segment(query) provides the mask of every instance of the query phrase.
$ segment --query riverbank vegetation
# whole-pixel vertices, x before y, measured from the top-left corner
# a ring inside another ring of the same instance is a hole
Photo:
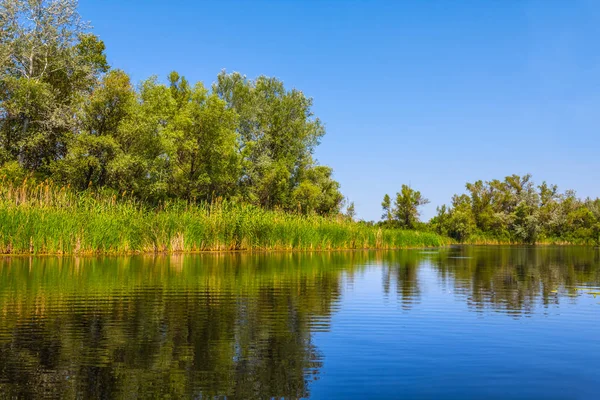
[[[531,175],[510,175],[503,180],[481,181],[466,184],[467,193],[453,195],[450,206],[444,205],[437,208],[437,215],[427,223],[419,222],[419,207],[429,202],[420,192],[406,185],[397,193],[393,204],[390,196],[386,193],[381,204],[383,212],[381,219],[376,225],[389,228],[412,229],[437,233],[450,238],[457,243],[472,244],[564,244],[595,245],[600,244],[600,199],[580,199],[572,189],[561,193],[557,186],[545,183],[536,186],[532,180]]]
[[[420,212],[419,207],[429,203],[429,200],[423,197],[420,192],[407,185],[402,185],[401,191],[397,193],[393,204],[390,196],[386,193],[381,204],[383,211],[380,224],[379,225],[387,228],[412,229],[427,230],[427,225],[420,222]]]
[[[531,175],[510,175],[503,180],[481,181],[466,184],[467,193],[454,195],[450,206],[444,205],[437,208],[437,215],[427,223],[419,222],[419,207],[429,202],[418,191],[403,184],[392,205],[391,197],[386,194],[383,199],[382,206],[383,214],[378,226],[419,230],[433,232],[452,239],[457,243],[472,244],[569,244],[592,245],[600,244],[600,199],[579,199],[571,189],[561,193],[557,186],[545,183],[536,186],[532,180]]]
[[[557,186],[545,183],[536,186],[529,175],[522,176],[512,175],[503,180],[477,181],[466,185],[467,193],[453,196],[451,205],[438,207],[437,214],[430,222],[430,229],[440,234],[454,238],[458,242],[477,244],[497,244],[508,243],[585,244],[592,245],[600,243],[600,199],[579,199],[573,190],[560,192]]]
[[[450,206],[439,207],[437,216],[427,223],[419,221],[419,208],[429,202],[420,192],[404,184],[394,199],[385,194],[381,223],[354,223],[355,204],[345,200],[331,168],[315,161],[314,150],[325,133],[324,124],[312,112],[312,100],[299,90],[286,88],[279,79],[263,76],[251,80],[238,73],[221,72],[212,84],[192,83],[175,71],[164,82],[153,76],[135,86],[126,73],[107,64],[104,43],[80,20],[76,0],[0,0],[0,218],[0,251],[6,253],[67,253],[276,249],[322,249],[437,246],[453,240],[464,243],[561,243],[594,244],[600,241],[600,200],[579,200],[571,190],[559,194],[557,187],[544,183],[536,188],[529,175],[467,184],[468,194],[455,195]]]
[[[1,0],[0,29],[0,253],[47,253],[70,254],[203,251],[212,250],[315,250],[439,246],[450,242],[436,234],[398,230],[385,230],[353,222],[353,203],[342,213],[344,200],[331,168],[317,163],[312,154],[325,132],[323,123],[312,113],[312,100],[299,90],[286,88],[279,79],[263,76],[251,80],[238,73],[221,72],[213,84],[191,83],[175,71],[169,74],[166,84],[154,76],[135,86],[125,72],[108,66],[103,43],[78,16],[76,0],[49,0],[45,1]]]
[[[305,214],[335,215],[340,212],[343,199],[330,167],[318,164],[313,157],[314,150],[325,133],[323,124],[312,112],[312,100],[299,90],[286,88],[279,79],[263,76],[251,80],[238,73],[221,72],[213,84],[191,83],[176,72],[171,72],[165,84],[154,76],[134,86],[127,74],[108,65],[103,42],[89,30],[76,11],[77,0],[49,0],[45,1],[1,0],[0,8],[0,174],[18,182],[26,178],[41,181],[48,180],[78,190],[112,190],[116,193],[127,193],[145,203],[155,206],[165,201],[183,200],[191,204],[211,203],[217,199],[252,205],[270,210],[277,209]]]
[[[0,187],[0,254],[115,254],[161,252],[181,252],[247,250],[296,250],[381,249],[445,246],[451,241],[434,233],[392,229],[383,229],[355,222],[343,215],[323,216],[314,213],[307,215],[279,210],[270,210],[253,205],[236,203],[228,200],[216,200],[211,203],[193,203],[182,201],[163,202],[158,206],[149,206],[125,193],[117,195],[112,192],[76,191],[47,182],[36,184],[25,183],[18,186],[3,181]]]

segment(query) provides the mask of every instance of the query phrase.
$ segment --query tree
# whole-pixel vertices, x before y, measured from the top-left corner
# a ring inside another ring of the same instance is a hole
[[[128,190],[133,190],[141,197],[149,201],[154,202],[175,196],[169,192],[174,166],[173,154],[174,150],[170,134],[173,128],[175,118],[179,110],[177,102],[170,88],[158,82],[154,76],[147,79],[140,84],[137,93],[137,103],[133,117],[124,125],[123,136],[124,156],[115,171],[115,177],[120,181],[120,187],[124,188],[129,181],[131,186]],[[143,174],[138,176],[139,168],[131,168],[143,162]]]
[[[356,215],[355,206],[354,202],[349,202],[348,206],[346,208],[346,217],[351,221],[353,221]]]
[[[429,203],[429,200],[423,197],[420,192],[413,189],[406,185],[402,185],[401,192],[397,193],[393,211],[394,217],[402,228],[413,229],[415,228],[420,214],[419,207]]]
[[[343,199],[343,197],[339,190],[339,183],[332,179],[332,168],[325,166],[313,166],[304,170],[300,183],[294,190],[292,194],[293,201],[297,206],[299,211],[306,214],[313,212],[322,215],[330,215],[337,214],[340,210]]]
[[[477,227],[475,219],[472,212],[471,203],[471,198],[467,195],[454,195],[452,199],[452,206],[449,210],[445,205],[437,208],[438,214],[432,219],[431,223],[435,230],[441,234],[448,236],[459,241],[465,241],[474,233]]]
[[[183,79],[174,81],[177,76],[172,74],[171,89],[176,88],[174,92],[179,109],[168,137],[172,151],[170,158],[172,162],[172,175],[170,192],[176,196],[190,200],[197,199],[210,202],[216,197],[232,197],[235,193],[239,176],[239,154],[237,150],[237,116],[234,110],[227,108],[225,101],[219,98],[216,93],[211,93],[200,83],[190,90]]]
[[[392,222],[393,218],[391,202],[391,197],[387,194],[385,194],[383,200],[381,204],[383,212],[381,219],[389,225]]]
[[[485,239],[521,243],[535,243],[541,240],[557,240],[575,243],[597,243],[600,230],[599,213],[596,206],[600,200],[579,200],[573,191],[559,192],[556,185],[550,185],[544,182],[536,188],[532,181],[529,174],[523,176],[515,175],[508,176],[503,180],[479,181],[465,185],[470,195],[454,195],[451,208],[442,207],[438,209],[438,215],[430,222],[438,233],[448,235],[460,241],[468,241],[473,234],[481,235]]]
[[[54,174],[57,179],[70,182],[77,188],[84,189],[89,185],[99,187],[107,185],[118,189],[122,189],[113,180],[112,172],[115,160],[123,156],[126,139],[123,130],[125,122],[132,117],[136,103],[136,96],[128,76],[120,70],[113,70],[104,76],[100,85],[94,90],[84,106],[81,129],[69,143],[69,147],[66,157],[58,161],[54,168]]]
[[[279,79],[263,76],[251,81],[241,74],[221,72],[212,88],[207,88],[201,83],[193,85],[175,71],[169,74],[166,86],[153,76],[135,87],[123,71],[109,69],[104,52],[104,43],[91,33],[77,12],[77,0],[1,0],[0,7],[0,172],[12,179],[48,177],[82,190],[92,187],[131,193],[153,204],[170,198],[212,202],[217,197],[252,203],[263,207],[330,215],[340,212],[343,197],[329,167],[318,165],[312,155],[325,131],[322,122],[312,114],[312,99],[298,90],[286,88]]]
[[[51,164],[65,155],[67,151],[67,144],[77,125],[77,111],[84,97],[90,93],[102,73],[109,69],[104,53],[104,44],[95,36],[87,32],[87,26],[76,11],[77,2],[73,0],[5,0],[0,3],[0,141],[2,149],[0,162],[17,161],[22,167],[47,174]]]
[[[276,206],[291,209],[296,208],[293,192],[302,184],[304,171],[312,166],[312,152],[325,132],[322,122],[312,114],[312,100],[296,89],[287,90],[281,81],[274,78],[262,76],[253,81],[238,73],[229,74],[221,72],[213,89],[239,116],[238,130],[242,163],[241,191],[247,200],[268,208]]]
[[[473,183],[467,183],[466,186],[467,190],[470,194],[471,200],[470,198],[471,209],[476,224],[481,230],[488,231],[494,229],[496,226],[495,214],[493,206],[494,196],[497,192],[494,188],[480,180]]]

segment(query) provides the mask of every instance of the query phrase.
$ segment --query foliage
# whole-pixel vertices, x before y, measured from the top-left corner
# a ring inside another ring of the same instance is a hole
[[[349,202],[349,204],[347,205],[345,214],[349,221],[353,221],[356,215],[355,206],[354,202]]]
[[[494,180],[487,182],[479,181],[465,185],[468,193],[454,196],[450,207],[443,206],[438,208],[438,214],[429,222],[436,232],[449,236],[461,242],[490,243],[565,243],[592,244],[600,242],[600,215],[599,211],[600,199],[578,199],[573,191],[559,192],[556,185],[549,185],[545,182],[536,187],[529,176],[510,175],[503,180]]]
[[[312,113],[312,100],[296,89],[287,89],[279,79],[262,76],[252,81],[238,73],[220,73],[215,84],[209,89],[200,82],[192,85],[175,71],[168,76],[168,84],[162,84],[153,76],[134,88],[127,74],[119,70],[109,70],[102,41],[92,34],[77,12],[77,0],[1,0],[0,8],[0,169],[17,182],[25,176],[33,176],[39,180],[51,179],[79,190],[90,188],[132,193],[137,198],[153,204],[169,199],[200,203],[223,199],[267,208],[321,215],[337,215],[343,199],[331,168],[317,164],[311,155],[325,132],[322,122]]]
[[[104,44],[95,36],[89,33],[77,14],[75,0],[49,0],[45,1],[3,0],[0,5],[0,94],[0,163],[16,161],[26,169],[47,174],[52,163],[66,155],[68,146],[77,126],[77,115],[83,100],[97,83],[99,76],[108,69],[104,53]]]
[[[391,197],[387,194],[385,195],[382,204],[383,213],[382,217],[384,226],[395,227],[399,227],[405,229],[416,229],[419,224],[419,207],[429,203],[429,200],[423,197],[420,192],[413,189],[407,185],[402,185],[401,191],[397,193],[393,207],[391,205]]]
[[[381,204],[383,211],[382,218],[381,216],[382,221],[387,222],[389,225],[393,219],[391,200],[390,196],[387,194],[385,194],[383,200]]]
[[[240,116],[237,131],[239,135],[242,160],[241,190],[244,196],[254,203],[267,208],[277,206],[289,209],[294,209],[299,206],[308,209],[323,208],[323,205],[314,205],[317,192],[335,191],[336,184],[331,181],[331,171],[326,169],[310,172],[314,165],[312,153],[325,131],[321,121],[313,116],[311,109],[313,101],[298,90],[287,90],[278,79],[261,76],[253,81],[238,73],[228,74],[222,71],[212,89]],[[341,198],[336,192],[325,196],[325,203],[331,203],[326,212],[339,210]],[[294,196],[294,191],[297,187],[301,189]],[[321,175],[317,180],[313,175]]]
[[[344,216],[320,216],[315,214],[305,215],[222,200],[197,205],[182,201],[166,201],[151,209],[129,194],[87,190],[78,192],[46,182],[39,183],[25,182],[17,186],[3,180],[0,184],[0,253],[9,254],[37,253],[52,254],[70,254],[184,252],[235,250],[316,250],[427,247],[445,246],[450,241],[434,233],[380,228],[353,222]]]

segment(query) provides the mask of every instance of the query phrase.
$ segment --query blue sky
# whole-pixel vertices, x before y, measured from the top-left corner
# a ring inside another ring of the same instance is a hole
[[[344,194],[355,203],[359,218],[378,220],[382,195],[396,193],[404,182],[421,191],[432,203],[423,209],[423,220],[434,216],[436,206],[449,202],[452,194],[462,192],[466,182],[501,178],[507,175],[532,173],[536,183],[545,180],[558,184],[561,189],[572,188],[581,196],[600,196],[600,2],[592,0],[494,1],[167,1],[80,0],[80,13],[93,24],[95,33],[105,41],[110,64],[129,73],[136,82],[156,74],[163,80],[172,69],[192,80],[211,84],[220,70],[238,71],[252,78],[262,74],[276,77],[314,98],[314,113],[325,122],[327,133],[315,154],[320,163],[332,166]]]

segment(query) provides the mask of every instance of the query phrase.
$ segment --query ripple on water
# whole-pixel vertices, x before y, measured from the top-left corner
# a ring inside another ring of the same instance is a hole
[[[529,248],[457,247],[425,251],[170,256],[114,258],[13,258],[0,261],[0,393],[9,398],[108,398],[131,397],[213,398],[227,396],[233,398],[396,398],[400,392],[405,398],[593,398],[600,378],[600,304],[600,264],[598,251],[590,248]]]

